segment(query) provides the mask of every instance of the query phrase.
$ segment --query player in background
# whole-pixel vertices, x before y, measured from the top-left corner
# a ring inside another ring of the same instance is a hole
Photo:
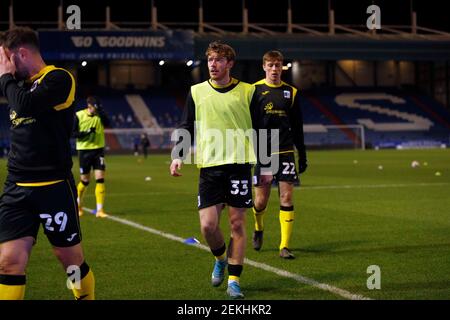
[[[148,157],[148,149],[150,148],[151,144],[147,134],[146,133],[142,133],[140,137],[140,145],[145,159],[146,158]]]
[[[279,218],[281,229],[281,241],[279,247],[280,257],[287,259],[294,259],[295,257],[290,249],[290,241],[292,233],[294,220],[293,187],[298,180],[297,172],[302,173],[307,169],[307,160],[304,142],[302,111],[299,104],[298,91],[295,87],[286,83],[281,80],[283,61],[283,55],[278,51],[269,51],[263,55],[263,67],[266,78],[255,83],[255,94],[257,98],[257,106],[255,113],[257,127],[268,129],[275,129],[279,129],[279,143],[277,155],[272,152],[272,156],[278,156],[279,165],[276,172],[268,169],[268,165],[262,165],[259,161],[255,168],[254,174],[255,190],[255,199],[253,209],[255,224],[255,230],[253,236],[253,246],[255,250],[260,250],[263,243],[264,217],[271,190],[272,181],[275,177],[278,183],[280,207]],[[294,145],[298,152],[298,166],[295,165]],[[269,151],[271,146],[267,146]]]
[[[75,184],[71,170],[72,164],[70,141],[74,117],[74,101],[76,84],[74,78],[67,70],[46,64],[41,57],[37,34],[29,28],[18,27],[9,30],[0,38],[0,92],[8,101],[11,126],[11,151],[8,157],[8,173],[0,201],[0,300],[16,300],[24,298],[26,282],[26,269],[32,248],[36,241],[39,227],[42,223],[46,235],[53,248],[53,252],[67,272],[76,299],[93,300],[95,283],[93,272],[84,260],[84,256],[81,244],[81,233],[77,210]]]
[[[227,294],[235,300],[244,297],[240,287],[240,278],[243,268],[246,244],[245,217],[247,208],[252,207],[251,176],[251,164],[256,162],[251,139],[243,135],[244,131],[253,129],[250,108],[254,87],[231,77],[230,71],[234,64],[236,55],[234,49],[227,45],[219,42],[211,42],[208,47],[206,53],[210,79],[201,83],[192,86],[187,98],[180,129],[189,130],[190,136],[187,145],[190,147],[195,125],[197,136],[197,165],[200,169],[198,204],[201,228],[202,233],[215,258],[214,268],[212,274],[212,285],[216,287],[223,283],[226,266],[229,272]],[[227,130],[233,130],[237,135],[237,140],[242,141],[243,153],[238,153],[235,149],[227,151],[226,144],[211,143],[209,134],[215,132],[225,138]],[[229,206],[229,219],[231,232],[228,253],[226,247],[224,237],[219,225],[221,213],[225,203]],[[171,175],[177,177],[181,175],[178,171],[182,166],[182,159],[186,154],[173,155],[173,160],[170,166]],[[183,141],[179,139],[178,146]]]
[[[96,217],[103,218],[108,216],[104,211],[105,187],[105,155],[104,151],[105,143],[104,127],[109,125],[109,120],[104,111],[98,98],[91,96],[86,99],[87,105],[85,109],[81,110],[76,113],[73,136],[77,139],[76,144],[76,148],[79,152],[80,181],[77,187],[77,199],[79,210],[79,216],[83,216],[82,203],[82,199],[85,191],[90,181],[90,172],[92,167],[94,172],[96,183],[95,191],[96,203]]]

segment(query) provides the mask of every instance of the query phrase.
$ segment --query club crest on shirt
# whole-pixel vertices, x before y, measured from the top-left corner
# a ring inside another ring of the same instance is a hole
[[[17,114],[13,109],[10,113],[10,120],[14,120],[17,116]]]
[[[289,99],[291,96],[290,91],[286,90],[283,91],[284,95],[284,98]]]
[[[267,112],[272,110],[273,108],[273,103],[271,102],[269,102],[264,108],[265,111]]]

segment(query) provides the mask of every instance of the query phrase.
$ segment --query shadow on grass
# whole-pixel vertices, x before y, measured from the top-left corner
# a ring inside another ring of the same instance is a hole
[[[366,242],[367,241],[344,241],[340,242],[328,242],[326,243],[303,247],[294,247],[290,250],[295,254],[338,254],[376,252],[388,252],[397,254],[406,253],[419,250],[440,249],[446,249],[450,250],[450,243],[434,243],[411,245],[383,246],[357,247]],[[271,247],[262,248],[259,252],[273,252],[277,255],[279,251],[278,247]]]
[[[328,242],[323,244],[318,244],[313,246],[305,247],[294,247],[289,249],[294,253],[314,253],[312,254],[321,253],[336,253],[348,251],[354,252],[356,250],[347,247],[353,247],[361,244],[366,241],[362,241],[356,240],[354,241]],[[259,252],[274,252],[279,253],[279,248],[275,246],[263,248]],[[346,248],[348,249],[341,249]]]
[[[360,244],[365,242],[361,241],[348,241],[350,242],[338,243],[340,242],[332,243],[328,243],[321,245],[317,245],[304,248],[293,248],[294,252],[297,251],[303,253],[324,253],[339,254],[354,253],[377,252],[387,252],[400,254],[401,253],[407,253],[411,251],[423,250],[436,249],[450,249],[450,243],[433,243],[413,245],[407,245],[370,247],[356,248],[352,247]]]

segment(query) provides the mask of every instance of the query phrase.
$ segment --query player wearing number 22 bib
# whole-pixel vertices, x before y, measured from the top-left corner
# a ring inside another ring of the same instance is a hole
[[[36,241],[40,224],[53,248],[54,253],[68,274],[75,299],[94,300],[94,275],[84,260],[76,199],[76,190],[71,170],[72,164],[70,141],[74,119],[75,79],[67,70],[45,64],[40,54],[37,35],[32,29],[17,27],[6,32],[0,42],[0,92],[8,100],[11,125],[11,148],[8,157],[8,173],[0,203],[0,300],[18,300],[24,298],[26,281],[25,272],[33,245]]]
[[[253,210],[255,221],[255,231],[253,237],[253,246],[255,250],[260,250],[263,240],[263,233],[264,227],[263,218],[270,194],[272,179],[276,179],[279,186],[280,210],[279,217],[281,229],[280,257],[286,259],[293,259],[294,255],[290,249],[290,240],[293,228],[294,218],[293,186],[298,180],[297,172],[302,173],[306,170],[307,162],[304,140],[302,112],[299,103],[297,89],[281,80],[283,61],[283,55],[278,51],[269,51],[263,57],[263,67],[266,77],[262,80],[255,83],[258,108],[255,109],[254,116],[257,120],[255,127],[267,129],[269,136],[272,130],[277,129],[279,133],[279,144],[277,149],[273,145],[266,146],[271,155],[272,165],[277,162],[273,159],[277,156],[279,165],[275,168],[271,168],[259,161],[255,168],[254,174],[255,190],[255,202]],[[295,165],[294,145],[298,150],[298,166]],[[269,145],[272,139],[268,138]]]

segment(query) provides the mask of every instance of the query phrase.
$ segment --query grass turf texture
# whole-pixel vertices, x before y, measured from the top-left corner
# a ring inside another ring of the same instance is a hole
[[[274,187],[265,219],[265,235],[263,249],[258,253],[251,248],[253,218],[249,210],[247,216],[248,247],[247,258],[374,299],[450,299],[450,150],[392,150],[387,151],[327,151],[309,152],[309,168],[301,178],[303,187],[295,189],[294,198],[296,217],[291,247],[297,259],[288,262],[278,257],[279,231],[277,191]],[[96,275],[97,299],[226,299],[225,284],[218,288],[211,287],[210,282],[213,260],[211,253],[106,219],[98,219],[88,213],[81,218],[85,254]],[[200,233],[196,206],[197,198],[198,171],[194,165],[184,165],[181,178],[169,177],[169,155],[153,155],[144,161],[132,156],[107,156],[106,195],[106,213],[185,238],[194,237],[205,243]],[[37,244],[33,250],[27,272],[26,299],[73,299],[70,291],[66,289],[64,272],[54,257],[41,228]],[[247,299],[343,299],[339,296],[247,265],[240,280]],[[381,269],[381,290],[368,290],[366,284],[369,275],[366,271],[369,265],[378,265]],[[85,206],[95,208],[94,185],[93,179],[86,193]],[[224,231],[228,235],[227,212],[223,213],[221,224]],[[75,158],[74,173],[78,181],[78,162]],[[413,160],[419,161],[419,168],[410,168]],[[5,180],[6,168],[0,174],[1,179]],[[5,160],[1,160],[0,165],[5,168]]]

